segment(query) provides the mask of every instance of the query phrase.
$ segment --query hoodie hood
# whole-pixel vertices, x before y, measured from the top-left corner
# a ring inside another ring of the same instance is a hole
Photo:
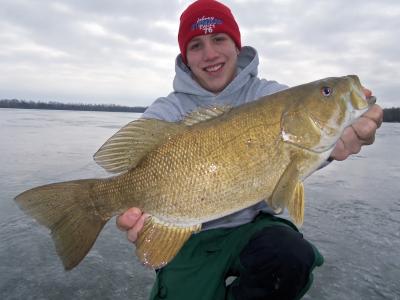
[[[225,87],[225,89],[218,94],[215,94],[203,88],[194,79],[193,81],[191,70],[183,63],[181,55],[176,56],[175,70],[176,74],[173,83],[174,92],[184,93],[186,94],[203,97],[210,97],[214,99],[220,98],[224,98],[234,93],[243,87],[251,77],[256,77],[258,73],[258,67],[259,61],[257,52],[254,48],[247,46],[241,48],[238,58],[237,67],[237,73],[232,82]]]

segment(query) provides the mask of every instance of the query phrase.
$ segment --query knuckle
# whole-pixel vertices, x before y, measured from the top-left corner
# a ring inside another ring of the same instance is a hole
[[[127,238],[130,242],[135,243],[137,239],[137,234],[136,230],[131,230],[127,231]]]
[[[360,139],[367,141],[371,139],[375,134],[377,127],[378,127],[376,122],[373,120],[367,117],[363,117],[363,123],[358,126],[354,126],[354,128],[355,132]]]
[[[356,144],[354,147],[352,152],[354,153],[352,154],[356,154],[360,152],[361,150],[361,145],[360,144]]]
[[[124,224],[123,219],[122,221],[122,216],[118,216],[116,219],[116,225],[118,229],[122,231],[126,231],[127,229],[125,225]]]

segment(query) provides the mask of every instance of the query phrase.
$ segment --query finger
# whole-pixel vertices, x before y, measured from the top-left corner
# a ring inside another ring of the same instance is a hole
[[[363,141],[361,140],[360,139],[353,127],[353,126],[346,128],[343,133],[341,138],[344,144],[344,147],[349,154],[356,154],[360,152]]]
[[[377,128],[378,128],[376,122],[367,117],[362,117],[359,119],[351,126],[354,132],[357,137],[361,142],[362,145],[368,145],[373,143],[375,139],[375,136]]]
[[[335,146],[333,151],[331,152],[330,157],[334,159],[335,160],[341,161],[346,159],[350,154],[345,148],[345,146],[343,140],[340,138],[337,142]]]
[[[121,230],[124,231],[128,230],[133,227],[140,217],[141,217],[142,213],[140,209],[136,208],[130,208],[122,214],[121,215],[117,217],[116,222],[117,227]]]
[[[361,150],[361,146],[362,144],[352,127],[347,127],[344,131],[341,137],[336,144],[335,147],[330,156],[336,160],[340,161],[344,160],[349,156],[352,154],[356,154],[357,153]]]
[[[361,149],[361,145],[368,145],[373,143],[375,139],[376,130],[381,124],[383,120],[383,111],[379,105],[373,105],[370,109],[361,116],[354,124],[349,127],[345,129],[341,137],[337,143],[336,143],[335,147],[330,156],[336,160],[342,160],[346,159],[349,155],[358,153]]]
[[[370,145],[374,143],[375,139],[375,130],[372,129],[375,128],[376,130],[376,127],[372,125],[370,129],[366,129],[365,126],[361,128],[361,130],[356,127],[353,125],[351,125],[359,141],[361,146],[366,145]],[[359,133],[360,131],[364,133],[361,134]]]
[[[133,227],[127,232],[127,239],[133,243],[137,240],[139,233],[142,229],[144,225],[145,221],[149,216],[148,214],[143,214],[137,221]]]
[[[383,111],[381,107],[379,105],[375,104],[369,109],[369,110],[362,115],[362,117],[370,119],[376,123],[378,129],[380,127],[383,121]]]
[[[364,87],[362,87],[364,94],[366,97],[371,97],[372,95],[372,91]]]

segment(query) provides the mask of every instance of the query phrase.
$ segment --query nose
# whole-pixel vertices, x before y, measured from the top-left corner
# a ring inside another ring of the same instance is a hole
[[[214,59],[218,56],[218,53],[215,48],[213,44],[209,41],[207,41],[204,45],[203,59],[206,61],[210,61]]]

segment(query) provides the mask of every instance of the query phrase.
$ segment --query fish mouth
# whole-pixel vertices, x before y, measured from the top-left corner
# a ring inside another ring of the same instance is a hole
[[[348,75],[347,78],[350,79],[349,85],[350,89],[350,93],[346,95],[347,101],[347,107],[349,112],[350,112],[349,116],[348,125],[354,122],[354,120],[358,118],[370,108],[377,102],[377,97],[373,96],[371,91],[363,87],[357,75]]]
[[[348,103],[350,114],[350,123],[351,123],[365,112],[373,105],[376,103],[377,99],[375,96],[365,96],[362,90],[353,90],[350,95],[350,98]]]
[[[362,110],[366,109],[369,105],[366,97],[362,90],[357,88],[358,89],[353,89],[350,94],[350,100],[349,98],[352,108],[355,110]]]

